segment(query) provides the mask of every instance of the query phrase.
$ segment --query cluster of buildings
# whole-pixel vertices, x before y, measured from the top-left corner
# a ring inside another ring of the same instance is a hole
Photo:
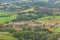
[[[7,24],[14,25],[22,25],[27,24],[29,26],[46,26],[55,27],[59,27],[60,25],[59,23],[52,24],[51,22],[51,24],[47,23],[39,22],[40,23],[32,22],[26,22],[23,21],[19,22],[11,22]]]

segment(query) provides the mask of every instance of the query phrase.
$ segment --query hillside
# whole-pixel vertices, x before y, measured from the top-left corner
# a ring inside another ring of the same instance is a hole
[[[16,40],[18,39],[13,37],[7,32],[5,32],[1,33],[0,31],[0,40]]]
[[[60,40],[60,0],[0,0],[0,40]]]
[[[60,23],[60,16],[54,16],[56,17],[52,16],[46,16],[48,17],[43,17],[36,20],[36,22],[40,22],[49,23]]]
[[[0,23],[10,22],[15,19],[16,19],[17,16],[16,13],[12,12],[0,12]]]
[[[7,11],[16,12],[20,12],[22,10],[27,9],[33,7],[38,8],[36,7],[40,8],[38,7],[44,7],[52,9],[53,7],[53,9],[57,9],[59,12],[60,10],[59,11],[60,7],[60,4],[59,6],[60,1],[59,3],[58,0],[57,1],[55,0],[51,1],[53,0],[2,0],[4,1],[1,0],[0,3],[1,1],[0,6],[0,11]],[[48,9],[47,9],[47,10],[51,11]],[[42,10],[41,8],[40,10]],[[43,8],[43,10],[44,10],[44,9]],[[54,10],[54,11],[55,11],[55,10]]]

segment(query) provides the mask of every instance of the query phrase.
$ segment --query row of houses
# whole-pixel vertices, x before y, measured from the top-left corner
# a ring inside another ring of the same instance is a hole
[[[56,23],[55,24],[51,23],[47,23],[39,22],[40,23],[32,22],[26,22],[23,21],[19,22],[11,22],[7,24],[12,25],[22,25],[26,24],[30,26],[48,26],[55,27],[59,27],[60,25],[60,24]]]
[[[7,24],[10,28],[11,26],[8,25],[13,25],[12,26],[12,28],[13,28],[18,31],[21,31],[25,29],[21,28],[23,27],[18,25],[25,25],[25,24],[29,26],[27,27],[33,27],[31,28],[38,27],[46,27],[50,28],[48,27],[55,29],[55,28],[60,26],[60,24],[58,23],[53,24],[55,23],[50,23],[38,22],[40,23],[32,22],[27,22],[22,21],[18,22],[13,22],[7,23],[6,22],[5,27]],[[18,26],[19,27],[16,26],[17,24]]]

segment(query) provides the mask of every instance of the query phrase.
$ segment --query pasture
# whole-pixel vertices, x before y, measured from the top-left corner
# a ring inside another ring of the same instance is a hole
[[[56,17],[50,16],[46,16],[48,17],[43,17],[36,20],[35,21],[35,22],[39,22],[50,23],[60,23],[60,16],[54,16]]]
[[[0,33],[0,40],[17,40],[17,38],[14,38],[11,33],[10,35],[8,32],[2,32],[4,33]]]
[[[15,19],[16,19],[17,15],[16,13],[12,12],[0,12],[0,23],[10,22]],[[10,16],[9,17],[9,15],[10,15]]]

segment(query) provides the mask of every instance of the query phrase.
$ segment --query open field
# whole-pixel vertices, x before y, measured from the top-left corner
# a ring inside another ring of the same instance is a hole
[[[53,31],[57,32],[60,32],[60,27],[58,27]]]
[[[14,12],[0,12],[0,16],[8,16],[13,14],[17,14]]]
[[[16,19],[17,15],[17,14],[10,12],[0,12],[0,16],[3,16],[1,17],[0,18],[0,23],[10,22],[15,19]],[[10,15],[10,16],[9,17],[9,15]],[[7,17],[4,17],[5,16]]]
[[[55,16],[53,19],[53,16],[46,16],[48,17],[43,17],[36,20],[35,21],[35,22],[39,22],[50,23],[60,23],[60,16]]]
[[[0,40],[18,40],[15,38],[10,34],[6,32],[4,32],[0,34]]]
[[[9,17],[0,17],[0,23],[10,22],[14,19],[16,19],[16,15],[13,15]]]

